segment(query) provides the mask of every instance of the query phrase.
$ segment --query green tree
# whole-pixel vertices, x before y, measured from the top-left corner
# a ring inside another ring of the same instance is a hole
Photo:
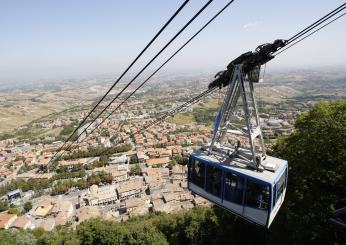
[[[301,115],[296,122],[295,126],[296,131],[288,137],[280,140],[274,148],[274,153],[279,157],[288,160],[289,166],[289,176],[288,187],[285,204],[277,221],[273,225],[273,236],[278,235],[275,239],[279,239],[291,244],[297,243],[302,244],[312,243],[329,244],[339,244],[342,240],[346,241],[346,233],[339,234],[338,230],[328,224],[328,220],[335,209],[345,205],[346,185],[346,101],[337,101],[333,103],[322,102],[318,104],[310,111]],[[285,227],[285,232],[280,232],[283,226]]]
[[[5,230],[0,230],[0,240],[2,245],[13,245],[13,236],[12,232]]]
[[[21,212],[15,207],[11,207],[8,209],[8,213],[11,214],[15,214],[19,216],[21,215]]]
[[[141,171],[139,164],[133,164],[135,165],[131,166],[130,173],[130,175],[140,175]]]
[[[3,200],[5,201],[0,201],[0,212],[2,212],[8,210],[9,206],[7,200]]]
[[[189,160],[189,159],[188,157],[184,157],[179,155],[175,156],[174,157],[173,155],[172,160],[175,160],[175,162],[181,165],[187,165],[187,164]]]
[[[23,207],[25,212],[29,212],[32,208],[33,207],[31,202],[29,201],[25,203]]]

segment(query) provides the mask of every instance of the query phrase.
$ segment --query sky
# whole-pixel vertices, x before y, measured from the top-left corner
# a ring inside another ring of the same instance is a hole
[[[38,82],[104,74],[118,74],[123,71],[181,4],[183,0],[97,0],[60,0],[56,1],[38,0],[0,0],[0,83],[13,83]],[[254,49],[259,45],[280,38],[287,39],[344,2],[340,0],[292,0],[288,1],[278,0],[235,0],[233,4],[214,22],[209,26],[161,71],[163,72],[213,72],[224,69],[230,61],[242,53]],[[346,67],[346,16],[276,58],[267,65],[268,69],[307,68]],[[192,16],[207,0],[191,0],[184,9],[157,41],[133,68],[132,72],[138,71]],[[224,0],[215,0],[206,10],[149,68],[148,73],[157,67],[192,35],[228,1]]]

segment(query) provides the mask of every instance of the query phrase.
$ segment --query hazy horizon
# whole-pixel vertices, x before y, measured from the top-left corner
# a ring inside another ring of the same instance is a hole
[[[97,76],[107,74],[115,76],[124,70],[132,60],[176,9],[180,6],[181,2],[164,2],[159,0],[118,2],[114,1],[66,1],[50,2],[38,0],[28,2],[16,0],[0,2],[0,27],[3,39],[0,49],[0,85],[16,83],[20,84],[48,82]],[[236,1],[212,24],[206,29],[163,69],[161,75],[173,72],[211,72],[224,69],[230,61],[242,53],[254,49],[259,45],[280,38],[288,38],[344,2],[336,0],[328,1],[298,1],[282,2],[279,8],[274,0],[269,0],[262,3],[255,3],[248,1]],[[343,56],[346,50],[345,19],[342,18],[276,58],[266,66],[269,71],[292,69],[329,69],[335,67],[342,70],[346,65],[346,61]],[[160,37],[131,71],[131,75],[140,69],[176,32],[204,3],[191,0],[177,18]],[[223,0],[216,0],[206,10],[204,14],[199,18],[152,65],[144,76],[157,67],[227,2]]]

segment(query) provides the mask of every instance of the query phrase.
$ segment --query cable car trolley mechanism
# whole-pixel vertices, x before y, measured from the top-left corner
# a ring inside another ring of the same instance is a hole
[[[285,46],[286,40],[277,40],[273,43],[260,45],[254,52],[244,53],[234,60],[227,66],[227,70],[218,73],[215,80],[209,84],[209,89],[228,86],[223,104],[214,122],[213,136],[210,144],[202,147],[199,151],[191,154],[188,166],[188,186],[191,191],[207,199],[213,203],[249,221],[268,228],[272,222],[284,200],[287,183],[288,169],[287,161],[266,155],[266,152],[258,114],[253,83],[259,83],[260,66],[274,58],[273,53]],[[231,146],[224,140],[231,135],[247,139],[247,144],[241,144],[239,140]],[[236,110],[236,106],[239,100],[242,107],[243,120],[239,120],[239,114]]]

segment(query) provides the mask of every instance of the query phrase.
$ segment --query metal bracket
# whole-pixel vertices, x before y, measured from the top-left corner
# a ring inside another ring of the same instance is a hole
[[[248,138],[249,148],[248,150],[240,148],[239,144],[233,148],[232,157],[241,159],[243,163],[245,161],[248,166],[259,170],[261,164],[266,156],[265,147],[259,119],[253,84],[254,82],[258,82],[258,76],[257,80],[252,77],[249,78],[247,74],[244,73],[242,63],[234,66],[233,74],[228,87],[227,93],[225,97],[224,102],[218,115],[219,119],[215,121],[214,130],[211,144],[209,148],[209,153],[212,153],[216,148],[223,147],[225,138],[228,135],[237,135],[241,134]],[[244,127],[240,128],[235,126],[234,119],[236,111],[236,106],[240,98],[241,96],[244,119]],[[255,141],[258,137],[259,141],[259,144],[261,148],[261,152],[256,152],[256,145]]]

